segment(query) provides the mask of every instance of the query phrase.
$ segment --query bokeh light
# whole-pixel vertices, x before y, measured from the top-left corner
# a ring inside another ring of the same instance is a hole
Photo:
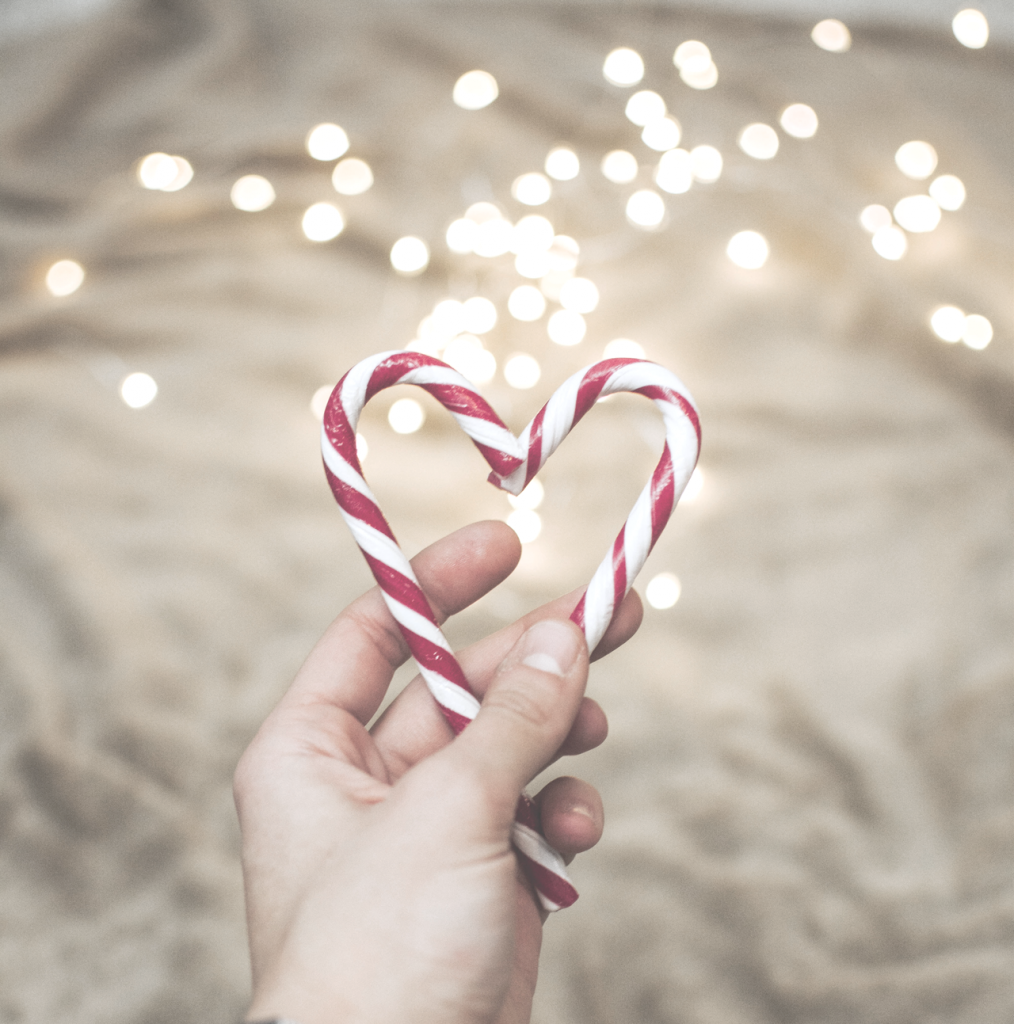
[[[642,141],[650,148],[659,152],[670,150],[678,146],[681,136],[681,128],[678,122],[670,117],[662,117],[649,122],[643,129],[641,135]]]
[[[328,161],[337,159],[342,156],[348,151],[350,143],[346,132],[339,126],[333,123],[322,123],[314,127],[308,134],[306,141],[306,149],[310,156],[319,161]]]
[[[357,432],[356,437],[356,452],[360,463],[363,463],[367,457],[369,452],[369,445],[365,436],[361,433]]]
[[[541,291],[532,285],[520,285],[513,290],[508,299],[508,310],[514,318],[521,321],[530,322],[537,320],[543,315],[546,309],[546,300]]]
[[[644,90],[634,93],[629,99],[625,108],[625,115],[633,124],[642,127],[657,119],[665,116],[667,112],[665,100],[656,92],[649,90]]]
[[[970,314],[966,317],[961,341],[970,348],[977,350],[982,350],[989,344],[993,336],[993,329],[991,323],[985,316],[978,314]]]
[[[764,236],[754,230],[747,230],[736,233],[730,240],[726,249],[729,259],[738,267],[752,270],[761,268],[767,261],[769,254],[769,246]]]
[[[954,16],[952,23],[952,28],[955,38],[963,45],[969,48],[976,49],[982,48],[986,45],[989,35],[989,27],[987,19],[981,11],[974,9],[964,9]]]
[[[513,240],[513,225],[499,214],[495,217],[479,224],[474,245],[474,251],[477,255],[487,258],[494,258],[505,254],[510,251]]]
[[[454,220],[449,226],[446,232],[445,239],[448,247],[452,252],[462,255],[472,253],[478,237],[479,225],[474,221],[466,217]]]
[[[324,202],[311,205],[305,212],[302,219],[302,229],[305,235],[309,240],[319,242],[330,241],[339,235],[344,227],[344,219],[340,211],[334,205]]]
[[[825,19],[815,25],[811,33],[811,38],[815,44],[826,51],[834,53],[842,53],[848,51],[851,45],[851,35],[846,25],[837,19]]]
[[[547,331],[550,338],[555,344],[566,347],[577,345],[583,340],[587,329],[586,323],[582,315],[571,310],[561,309],[553,313],[547,324]]]
[[[487,383],[494,378],[497,367],[494,355],[484,348],[479,338],[470,334],[462,334],[449,341],[444,350],[443,359],[469,381],[478,385]]]
[[[938,160],[937,154],[933,146],[925,141],[914,140],[901,145],[895,155],[895,162],[900,171],[912,180],[923,180],[929,177],[936,168]]]
[[[579,245],[575,239],[566,235],[556,235],[549,251],[550,269],[555,272],[571,271],[576,268],[580,251]]]
[[[690,150],[694,178],[697,182],[708,184],[713,183],[720,178],[723,168],[723,159],[719,149],[709,145],[699,145]]]
[[[541,505],[544,498],[544,487],[539,479],[535,478],[529,482],[519,495],[508,494],[507,499],[512,508],[517,509],[535,510]]]
[[[961,208],[966,198],[966,191],[963,183],[957,176],[946,174],[935,178],[929,187],[929,194],[943,210],[955,211]]]
[[[680,72],[680,77],[683,82],[692,88],[699,90],[711,89],[718,81],[718,69],[714,63],[701,64],[690,62]]]
[[[526,353],[514,353],[504,365],[503,374],[506,381],[511,387],[521,390],[529,389],[537,383],[541,376],[541,368],[536,358]]]
[[[120,385],[120,395],[125,404],[132,408],[137,409],[145,407],[155,399],[158,391],[158,387],[155,381],[149,374],[142,372],[135,372],[125,376]]]
[[[57,261],[51,265],[46,274],[45,279],[46,288],[54,297],[66,297],[77,291],[83,283],[85,278],[85,272],[81,264],[74,260],[65,259]]]
[[[623,150],[615,150],[606,154],[601,163],[601,173],[610,181],[617,184],[625,184],[634,180],[637,176],[639,168],[637,160],[630,152]]]
[[[454,86],[452,93],[453,102],[460,108],[472,111],[482,109],[490,105],[497,99],[499,92],[496,80],[490,73],[482,70],[472,70],[459,77]]]
[[[928,195],[913,195],[901,199],[894,207],[894,218],[900,226],[908,232],[917,233],[924,233],[934,230],[939,224],[941,217],[940,209],[936,202]]]
[[[712,58],[710,50],[703,42],[696,40],[686,40],[676,47],[673,57],[673,64],[681,70],[690,63],[695,61],[699,62],[703,61],[711,62]]]
[[[521,175],[514,180],[511,187],[511,194],[517,201],[527,205],[534,206],[541,205],[548,201],[552,193],[552,185],[548,178],[540,172],[530,172]]]
[[[403,398],[395,401],[390,408],[388,414],[388,423],[397,434],[409,434],[418,431],[425,422],[425,411],[419,402],[410,398]]]
[[[464,330],[477,335],[488,333],[496,324],[498,316],[495,304],[487,298],[480,296],[474,296],[462,303]]]
[[[892,214],[888,208],[880,204],[871,204],[863,209],[860,215],[860,224],[867,231],[872,234],[884,227],[890,226],[893,222]]]
[[[406,236],[397,240],[393,245],[390,252],[390,261],[392,266],[398,273],[408,276],[419,274],[425,270],[429,262],[429,248],[423,240],[415,236]]]
[[[603,74],[607,81],[614,85],[628,87],[640,82],[644,74],[644,62],[640,55],[635,51],[629,48],[617,48],[608,54],[603,65]]]
[[[332,174],[332,184],[336,191],[344,195],[358,195],[367,191],[374,184],[374,177],[370,166],[364,161],[358,158],[351,157],[339,161]]]
[[[564,283],[560,290],[559,302],[565,309],[584,314],[591,313],[597,308],[600,296],[597,286],[590,280],[586,278],[575,277]]]
[[[699,497],[703,489],[704,483],[704,477],[700,465],[695,467],[679,500],[680,505],[694,503]]]
[[[871,240],[874,250],[883,258],[894,261],[899,260],[904,256],[908,249],[907,236],[900,228],[892,224],[880,228],[874,232]]]
[[[770,160],[778,153],[779,141],[776,131],[769,125],[762,123],[754,123],[745,127],[741,132],[738,139],[738,144],[741,150],[752,158],[760,160]]]
[[[617,338],[608,342],[604,348],[603,357],[608,359],[613,358],[630,358],[641,359],[645,357],[645,349],[637,342],[627,338]]]
[[[819,124],[816,113],[808,104],[796,103],[786,107],[780,116],[780,124],[786,133],[796,138],[811,138],[816,134]]]
[[[966,316],[960,308],[952,305],[947,305],[936,308],[930,318],[930,326],[932,331],[940,340],[950,343],[955,343],[961,340],[965,328]]]
[[[314,391],[309,404],[310,411],[316,420],[322,421],[329,398],[334,389],[334,385],[327,384],[321,386]]]
[[[542,525],[541,518],[535,510],[525,509],[515,509],[508,515],[506,522],[515,532],[522,544],[530,543],[537,539],[541,532]]]
[[[693,88],[701,90],[711,88],[717,83],[718,73],[709,49],[703,42],[696,40],[686,40],[676,48],[673,57],[673,64],[679,69],[681,81]]]
[[[510,251],[518,255],[526,255],[536,253],[545,253],[551,248],[555,237],[555,230],[553,224],[545,217],[535,214],[530,214],[521,218],[514,226]]]
[[[665,219],[666,211],[664,200],[657,192],[647,189],[635,191],[629,198],[626,205],[626,215],[628,220],[637,227],[652,229],[659,227]]]
[[[187,185],[193,178],[193,169],[189,162],[181,157],[156,152],[148,155],[138,164],[137,175],[139,181],[145,189],[171,192],[178,191]]]
[[[678,601],[681,595],[681,584],[678,578],[671,572],[663,572],[652,577],[645,589],[645,597],[649,605],[654,609],[663,610],[673,607]]]
[[[548,251],[517,254],[515,261],[515,269],[519,276],[534,280],[539,279],[551,272],[552,262]]]
[[[233,185],[230,191],[230,200],[236,209],[247,212],[260,212],[271,206],[275,200],[276,196],[275,191],[270,181],[261,175],[249,174],[238,179]]]
[[[577,177],[580,171],[580,161],[576,153],[568,147],[561,146],[553,148],[547,155],[544,166],[545,173],[550,177],[556,180],[565,181],[571,180]]]
[[[689,191],[693,184],[694,179],[693,168],[693,160],[690,153],[685,150],[679,148],[670,150],[662,155],[654,175],[654,179],[657,185],[666,192],[673,194],[681,194]]]

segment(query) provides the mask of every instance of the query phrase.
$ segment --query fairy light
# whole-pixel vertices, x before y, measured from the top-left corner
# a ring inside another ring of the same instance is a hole
[[[369,445],[365,436],[362,433],[356,432],[356,453],[361,464],[365,461],[369,453]]]
[[[332,184],[336,191],[343,195],[359,195],[370,189],[374,182],[374,177],[370,166],[364,161],[358,158],[351,157],[342,160],[336,165],[332,174]]]
[[[681,194],[689,191],[693,184],[694,179],[693,168],[693,159],[688,151],[676,148],[663,154],[655,171],[654,179],[657,185],[666,192],[673,194]]]
[[[137,166],[137,176],[140,183],[145,189],[169,192],[179,191],[193,179],[193,169],[190,163],[182,157],[157,152],[147,155]]]
[[[664,201],[658,193],[649,189],[635,191],[628,199],[625,210],[627,219],[635,226],[646,229],[652,229],[660,227],[665,218],[666,210]]]
[[[449,249],[456,254],[463,255],[472,253],[478,236],[479,226],[476,222],[467,218],[460,218],[455,220],[448,226],[445,236],[446,243]]]
[[[871,204],[863,209],[859,218],[861,226],[872,235],[882,228],[890,226],[893,222],[892,214],[888,208],[880,204]]]
[[[721,176],[723,168],[723,158],[721,152],[713,146],[703,144],[697,146],[690,150],[693,174],[695,180],[704,184],[710,184],[716,182]]]
[[[673,63],[679,71],[681,80],[690,87],[700,90],[709,89],[717,83],[718,73],[709,49],[703,42],[696,40],[688,40],[681,43],[676,49],[673,56]]]
[[[552,193],[552,185],[548,178],[540,172],[529,172],[520,176],[513,181],[511,188],[511,194],[517,201],[530,206],[541,205],[548,201]]]
[[[233,185],[230,191],[230,200],[236,209],[247,212],[261,212],[272,205],[276,197],[275,191],[270,181],[261,175],[249,174],[238,179]]]
[[[894,218],[900,227],[911,233],[925,233],[934,230],[939,224],[941,217],[940,207],[929,195],[913,195],[901,199],[894,207]]]
[[[975,350],[982,350],[989,344],[993,336],[993,329],[991,323],[986,317],[979,314],[970,314],[966,317],[961,339],[966,346]]]
[[[464,329],[473,334],[479,335],[487,333],[496,325],[498,316],[495,304],[487,298],[480,296],[473,296],[465,301],[462,305],[463,316],[462,321]]]
[[[827,52],[840,53],[848,51],[851,45],[851,34],[846,25],[837,19],[825,19],[815,25],[811,33],[811,38],[816,45]]]
[[[948,211],[955,211],[961,208],[966,198],[966,191],[963,183],[957,176],[946,174],[934,179],[928,190],[930,195],[936,202],[941,209]]]
[[[414,236],[406,236],[397,240],[393,245],[390,252],[390,262],[395,271],[406,276],[413,276],[423,272],[429,264],[429,248],[423,240]]]
[[[952,305],[945,305],[934,310],[929,321],[931,329],[936,336],[941,340],[948,343],[955,343],[961,340],[965,329],[966,315],[960,308]]]
[[[479,225],[492,220],[502,219],[503,215],[501,210],[496,204],[484,201],[480,201],[469,206],[465,213],[465,218],[470,220]]]
[[[580,171],[580,161],[576,153],[568,147],[560,146],[553,149],[548,153],[544,165],[545,173],[551,178],[560,181],[568,181],[577,177]]]
[[[952,28],[955,38],[963,45],[968,48],[975,49],[983,48],[987,43],[989,35],[989,27],[987,19],[981,11],[974,9],[964,9],[954,16],[952,23]]]
[[[929,177],[936,168],[938,160],[937,154],[933,146],[925,141],[914,140],[905,143],[898,149],[895,155],[895,162],[900,171],[912,180],[923,180]]]
[[[310,400],[309,407],[311,413],[317,421],[322,421],[326,410],[327,403],[334,388],[333,385],[326,384],[319,387],[315,390]]]
[[[787,106],[781,113],[779,122],[784,131],[792,137],[803,139],[810,138],[816,134],[819,124],[816,113],[811,106],[801,103],[797,103]]]
[[[673,55],[673,65],[680,70],[694,62],[710,62],[712,58],[710,50],[703,42],[696,40],[686,40],[677,46]]]
[[[758,232],[751,230],[745,230],[737,233],[729,240],[726,250],[729,259],[738,267],[751,270],[760,269],[767,261],[769,254],[769,247],[766,239]]]
[[[472,383],[479,385],[487,383],[495,376],[497,365],[494,355],[484,348],[480,339],[472,334],[462,334],[449,341],[444,350],[443,359]]]
[[[547,274],[539,280],[539,288],[543,295],[548,299],[555,302],[559,301],[561,289],[574,275],[574,271],[555,271]]]
[[[665,116],[667,112],[667,107],[664,99],[656,92],[649,90],[644,90],[634,93],[629,99],[625,108],[625,114],[629,121],[640,127],[644,127],[653,121]]]
[[[136,372],[126,375],[120,385],[120,395],[125,404],[130,408],[137,409],[148,406],[156,397],[158,390],[157,382],[148,374],[143,372]]]
[[[347,133],[339,125],[332,123],[322,123],[314,127],[308,134],[306,140],[306,149],[310,156],[319,161],[328,161],[337,159],[342,156],[348,151],[350,143]]]
[[[522,544],[530,543],[536,540],[540,534],[542,526],[541,518],[535,510],[523,509],[515,509],[508,515],[506,522],[517,535]]]
[[[566,235],[556,235],[548,254],[550,262],[550,271],[555,272],[565,272],[572,271],[576,268],[580,252],[580,247],[576,240]]]
[[[738,144],[741,150],[749,156],[758,160],[770,160],[777,154],[779,147],[778,135],[771,126],[763,123],[754,123],[745,127],[741,132],[738,139]]]
[[[81,264],[74,260],[65,259],[57,261],[49,267],[45,277],[45,284],[50,294],[56,297],[66,297],[77,291],[83,283],[85,278],[85,272]]]
[[[687,85],[697,90],[708,90],[718,83],[718,68],[712,61],[705,64],[691,62],[680,71],[680,78]]]
[[[645,350],[638,342],[627,338],[616,338],[607,343],[603,351],[603,357],[608,359],[615,358],[632,358],[641,359],[645,357]]]
[[[534,280],[539,279],[551,272],[551,258],[548,250],[517,254],[515,261],[515,269],[519,276]]]
[[[494,102],[499,94],[498,86],[495,78],[488,72],[481,70],[472,70],[459,77],[454,86],[452,93],[453,102],[459,107],[465,110],[473,111],[485,108]]]
[[[660,117],[648,123],[643,129],[641,135],[642,141],[651,149],[661,152],[673,149],[678,145],[681,138],[681,128],[678,122],[670,117]]]
[[[703,472],[698,464],[694,469],[680,497],[679,501],[681,505],[694,503],[699,497],[703,489],[704,483],[704,479]]]
[[[532,285],[520,285],[513,290],[508,299],[508,310],[515,319],[526,322],[539,320],[546,310],[546,300],[541,291]]]
[[[388,414],[388,423],[397,434],[410,434],[419,430],[425,421],[425,411],[419,402],[410,398],[403,398],[395,401],[390,408]]]
[[[563,284],[560,290],[559,303],[567,310],[582,314],[591,313],[597,308],[600,296],[597,286],[590,280],[586,278],[575,277]]]
[[[523,255],[548,252],[552,245],[555,235],[554,225],[546,218],[540,215],[533,214],[522,217],[514,226],[510,251],[517,255]]]
[[[616,184],[625,184],[633,181],[637,176],[639,168],[637,160],[630,152],[623,150],[614,150],[605,155],[601,163],[601,172],[606,179]]]
[[[450,298],[440,301],[435,305],[431,314],[420,326],[420,333],[439,337],[447,341],[466,329],[465,324],[466,315],[464,303]]]
[[[330,203],[320,202],[310,206],[305,212],[302,219],[302,230],[307,239],[317,242],[324,242],[332,240],[340,234],[344,228],[344,219],[340,211]]]
[[[664,572],[656,575],[649,581],[645,589],[645,598],[651,607],[658,610],[664,610],[673,607],[678,601],[681,595],[682,588],[679,579],[672,572]]]
[[[567,309],[561,309],[553,313],[547,324],[547,330],[551,341],[561,346],[570,347],[579,344],[584,338],[587,328],[585,320],[581,314]]]
[[[640,82],[644,74],[644,62],[640,55],[635,51],[629,48],[617,48],[610,52],[604,62],[602,71],[605,78],[610,84],[622,87],[630,87]]]
[[[533,478],[519,495],[506,494],[508,502],[513,509],[536,510],[543,502],[545,493],[543,483],[537,478]]]
[[[877,229],[872,236],[872,246],[877,253],[884,258],[893,261],[900,260],[905,254],[908,248],[907,237],[900,228],[892,224]]]
[[[485,258],[494,258],[509,252],[513,239],[513,225],[507,220],[498,214],[494,219],[487,220],[479,224],[474,245],[474,252],[478,255]]]
[[[541,368],[536,358],[526,353],[516,353],[509,358],[503,367],[503,374],[506,381],[511,387],[520,390],[527,390],[534,386],[541,377]]]

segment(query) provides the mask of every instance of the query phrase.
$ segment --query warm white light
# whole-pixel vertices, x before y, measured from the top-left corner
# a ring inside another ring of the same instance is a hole
[[[753,123],[744,128],[739,136],[738,143],[742,151],[754,159],[763,160],[772,159],[777,153],[779,146],[778,135],[772,127],[763,123]]]
[[[230,199],[235,208],[248,212],[260,212],[271,206],[276,197],[274,189],[269,180],[260,175],[250,174],[240,178],[234,183],[230,192]]]
[[[497,322],[497,312],[495,304],[487,298],[479,296],[474,296],[463,302],[463,326],[466,331],[475,334],[484,334],[491,330]]]
[[[413,236],[405,236],[395,242],[390,252],[390,261],[393,268],[399,273],[409,276],[420,273],[425,270],[429,262],[429,251],[425,242],[420,238]]]
[[[625,338],[612,339],[605,347],[603,354],[605,358],[627,358],[644,359],[645,351],[641,345],[635,341]]]
[[[626,204],[626,216],[631,223],[639,227],[648,228],[655,228],[661,225],[665,217],[666,211],[664,201],[660,195],[652,190],[645,189],[637,191],[631,195]]]
[[[907,251],[907,237],[901,229],[893,225],[888,225],[875,231],[872,238],[872,244],[875,251],[884,258],[892,261],[901,259]]]
[[[607,81],[614,85],[628,87],[640,82],[644,74],[644,65],[643,60],[637,52],[628,48],[618,48],[609,53],[605,60],[603,67],[603,74]]]
[[[662,155],[654,176],[656,184],[665,191],[674,194],[681,194],[689,191],[692,186],[694,178],[693,171],[693,161],[690,153],[682,149],[672,149]]]
[[[542,525],[540,516],[534,510],[524,509],[515,509],[508,516],[506,522],[515,532],[523,544],[533,542],[540,535]]]
[[[504,378],[511,387],[522,390],[531,388],[537,383],[541,375],[540,363],[532,356],[523,352],[510,356],[503,369]]]
[[[535,206],[544,204],[550,197],[552,193],[552,184],[546,176],[538,172],[530,172],[517,177],[512,184],[511,191],[513,197],[518,201],[526,205]]]
[[[497,365],[494,355],[484,348],[479,338],[469,334],[462,334],[450,341],[444,350],[443,359],[473,384],[484,384],[492,380],[496,372]]]
[[[521,254],[517,255],[514,262],[515,269],[520,276],[533,280],[541,278],[551,271],[551,259],[548,251]]]
[[[673,56],[673,64],[681,71],[689,62],[711,61],[712,57],[709,49],[703,42],[696,40],[687,40],[678,45]]]
[[[895,162],[899,169],[908,177],[915,180],[923,180],[929,177],[936,168],[938,160],[937,154],[933,146],[927,142],[915,140],[905,143],[896,151]]]
[[[913,195],[901,199],[894,207],[894,218],[901,227],[912,233],[924,233],[934,230],[939,224],[941,217],[941,211],[936,202],[929,195]]]
[[[332,174],[332,184],[336,191],[344,195],[355,195],[362,194],[370,188],[375,180],[372,171],[366,162],[357,158],[347,158],[342,160],[336,165]]]
[[[337,125],[332,123],[324,123],[316,126],[309,133],[306,140],[306,147],[310,156],[319,161],[329,161],[341,157],[349,148],[349,140],[345,131]]]
[[[136,372],[126,376],[120,384],[120,393],[123,401],[131,408],[141,408],[150,404],[157,395],[158,388],[154,379],[146,373]]]
[[[533,214],[522,217],[514,226],[512,240],[511,251],[518,255],[546,252],[551,248],[555,235],[554,225],[545,217]]]
[[[709,145],[699,145],[690,150],[694,179],[702,183],[713,183],[720,178],[723,168],[723,159],[719,150]]]
[[[54,297],[66,297],[78,290],[84,281],[85,272],[81,264],[74,260],[64,259],[54,263],[46,273],[45,283],[48,290]]]
[[[818,119],[815,111],[808,105],[801,103],[794,103],[784,109],[780,117],[780,124],[786,133],[796,138],[810,138],[814,136],[818,128]]]
[[[587,330],[584,318],[578,313],[565,309],[561,309],[552,314],[547,325],[548,335],[553,342],[559,345],[567,347],[579,344],[583,339]]]
[[[425,411],[418,401],[410,398],[403,398],[394,402],[388,411],[388,422],[395,432],[401,434],[409,434],[418,431],[425,421]]]
[[[677,121],[670,117],[661,117],[648,123],[642,131],[641,137],[643,142],[650,148],[660,152],[670,150],[678,146],[681,136],[681,128]]]
[[[993,329],[989,320],[984,316],[977,314],[971,314],[966,317],[962,338],[965,345],[976,350],[982,350],[989,344],[993,336]]]
[[[520,285],[513,290],[508,299],[508,310],[515,319],[528,322],[538,320],[546,310],[546,300],[540,290],[532,285]]]
[[[137,176],[140,183],[144,188],[151,190],[163,190],[175,180],[179,170],[173,158],[165,153],[158,152],[147,155],[139,164],[137,170]]]
[[[681,504],[686,504],[695,502],[699,497],[704,485],[704,478],[700,466],[696,466],[692,473],[682,494],[679,499]]]
[[[445,299],[436,304],[431,315],[420,325],[419,332],[421,336],[430,337],[436,337],[446,341],[465,330],[465,308],[463,303],[453,299]]]
[[[502,219],[503,215],[501,210],[496,204],[484,201],[480,201],[469,206],[465,213],[465,217],[478,225],[485,223],[492,220]]]
[[[448,247],[452,252],[463,255],[473,252],[479,229],[479,225],[467,218],[458,218],[449,225],[445,236]]]
[[[617,184],[625,184],[634,180],[638,173],[638,163],[633,154],[623,150],[615,150],[606,154],[601,163],[602,174],[610,181]]]
[[[529,482],[518,496],[508,494],[508,503],[515,509],[535,510],[540,506],[544,498],[544,488],[540,480],[536,478]]]
[[[835,19],[827,19],[816,24],[811,33],[812,40],[821,48],[829,52],[841,53],[847,51],[851,45],[851,35],[846,25]]]
[[[564,181],[576,178],[580,170],[580,162],[576,153],[568,147],[556,147],[547,154],[544,166],[546,174],[557,180]]]
[[[569,236],[563,235],[556,235],[549,253],[550,261],[550,270],[554,272],[572,271],[576,266],[580,252],[580,248],[576,240]]]
[[[864,208],[860,215],[860,224],[867,231],[872,234],[882,228],[890,226],[893,222],[890,210],[881,204],[873,204]]]
[[[653,121],[665,116],[667,112],[667,107],[663,98],[656,92],[649,90],[643,90],[632,94],[626,105],[625,110],[626,117],[635,125],[643,127]]]
[[[966,317],[964,313],[960,308],[948,305],[937,308],[930,317],[930,325],[933,332],[940,340],[950,343],[955,343],[961,340],[965,329]]]
[[[474,247],[475,254],[487,258],[492,258],[509,252],[513,239],[513,226],[509,221],[497,215],[497,218],[485,221],[479,225]]]
[[[542,278],[539,283],[540,290],[545,297],[555,302],[559,301],[560,296],[560,292],[564,284],[574,276],[573,271],[550,272]]]
[[[369,450],[368,442],[364,435],[357,432],[356,437],[356,452],[359,462],[362,464],[368,456]]]
[[[484,108],[491,104],[498,96],[498,86],[494,77],[487,72],[480,70],[473,70],[462,75],[455,84],[452,95],[453,102],[462,109],[469,110],[476,110]]]
[[[185,187],[192,180],[194,173],[191,164],[184,158],[177,156],[171,157],[176,169],[176,174],[170,182],[162,187],[162,191],[171,192],[178,191]]]
[[[563,284],[560,290],[559,303],[566,309],[583,314],[591,313],[597,308],[599,301],[599,291],[596,285],[590,280],[586,278],[575,277]]]
[[[956,211],[963,205],[966,197],[966,190],[960,179],[953,175],[947,174],[935,178],[929,187],[929,194],[943,210]]]
[[[332,204],[321,202],[312,205],[305,212],[302,219],[302,229],[306,237],[311,241],[322,242],[331,240],[341,233],[344,227],[344,220],[340,211]]]
[[[323,385],[315,390],[311,398],[309,407],[312,414],[318,421],[322,422],[328,401],[334,389],[334,385]]]
[[[697,90],[704,90],[712,88],[718,81],[718,68],[712,61],[699,58],[688,60],[680,70],[680,78],[687,85]]]
[[[989,31],[988,21],[982,12],[975,9],[966,9],[959,12],[952,21],[952,30],[957,40],[966,47],[976,49],[984,47],[988,41]]]
[[[654,576],[647,585],[645,591],[645,597],[651,607],[661,610],[673,607],[679,600],[681,593],[681,585],[679,580],[673,573],[664,572]]]
[[[734,264],[744,269],[758,269],[766,263],[769,255],[769,246],[764,236],[755,231],[747,230],[736,233],[730,240],[727,246],[727,255]]]

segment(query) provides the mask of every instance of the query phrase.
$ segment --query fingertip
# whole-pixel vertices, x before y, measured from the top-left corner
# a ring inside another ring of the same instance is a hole
[[[600,796],[595,788],[582,780],[570,777],[562,777],[552,781],[542,790],[536,801],[540,811],[542,828],[549,843],[567,860],[590,849],[600,841],[604,825],[604,813]]]
[[[594,699],[585,697],[580,706],[572,728],[558,752],[558,756],[570,756],[584,753],[601,745],[607,737],[609,728],[607,716],[602,708]]]

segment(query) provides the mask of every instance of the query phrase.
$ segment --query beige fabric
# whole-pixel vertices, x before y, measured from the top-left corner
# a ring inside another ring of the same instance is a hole
[[[488,340],[500,363],[515,349],[537,353],[545,372],[534,392],[486,391],[517,430],[565,375],[598,357],[609,338],[631,336],[688,382],[703,412],[705,489],[697,504],[680,509],[645,572],[676,571],[685,590],[674,610],[648,613],[639,638],[594,669],[591,691],[608,709],[614,730],[604,749],[571,766],[601,786],[610,822],[601,847],[574,866],[582,901],[550,923],[537,1019],[543,1024],[1001,1023],[1011,1017],[1012,673],[1011,64],[1004,50],[964,51],[949,37],[862,31],[844,57],[818,51],[804,26],[646,8],[475,4],[451,6],[125,0],[92,19],[3,47],[0,115],[3,299],[0,308],[0,666],[0,1020],[28,1024],[186,1024],[238,1017],[248,982],[230,773],[239,753],[329,619],[370,580],[324,485],[308,398],[363,355],[404,344],[438,298],[480,291],[499,302],[502,321]],[[649,404],[632,399],[601,405],[545,470],[544,531],[513,580],[450,629],[461,644],[589,575],[651,468],[659,431]],[[573,142],[585,162],[581,178],[559,188],[544,212],[583,245],[583,269],[603,293],[582,345],[564,350],[505,314],[511,262],[453,258],[440,241],[446,224],[475,199],[494,198],[519,217],[508,186],[559,141]],[[599,67],[617,44],[636,45],[685,130],[685,144],[714,143],[727,157],[722,181],[668,198],[669,228],[645,235],[624,224],[622,197],[595,169],[603,152],[621,146],[649,158]],[[504,497],[484,485],[482,461],[434,407],[422,432],[399,440],[386,426],[387,395],[367,410],[368,475],[411,551],[463,522],[508,512]],[[874,255],[857,211],[922,189],[893,169],[893,151],[909,138],[928,138],[968,187],[969,203],[895,265]],[[378,179],[369,194],[339,201],[349,226],[336,242],[314,246],[298,230],[303,208],[334,195],[327,172],[301,150],[308,127],[335,119]],[[791,141],[766,165],[738,153],[736,132],[793,101],[812,103],[822,120],[815,140]],[[941,301],[988,315],[998,335],[984,353],[935,341],[925,317]],[[134,161],[153,149],[188,156],[196,178],[177,194],[143,192],[132,177]],[[705,38],[722,73],[714,91],[696,94],[678,83],[670,59],[676,42]],[[496,74],[502,96],[488,111],[466,114],[449,103],[454,78],[475,66]],[[415,280],[396,279],[386,261],[391,242],[409,232],[431,240],[433,266]],[[753,275],[729,266],[723,246],[741,228],[762,230],[773,246],[769,266]],[[262,215],[230,207],[230,183],[249,171],[272,178],[279,201]],[[40,287],[46,266],[64,255],[81,259],[89,276],[78,294],[57,302]],[[161,391],[149,409],[130,411],[115,392],[127,369],[151,372]]]

